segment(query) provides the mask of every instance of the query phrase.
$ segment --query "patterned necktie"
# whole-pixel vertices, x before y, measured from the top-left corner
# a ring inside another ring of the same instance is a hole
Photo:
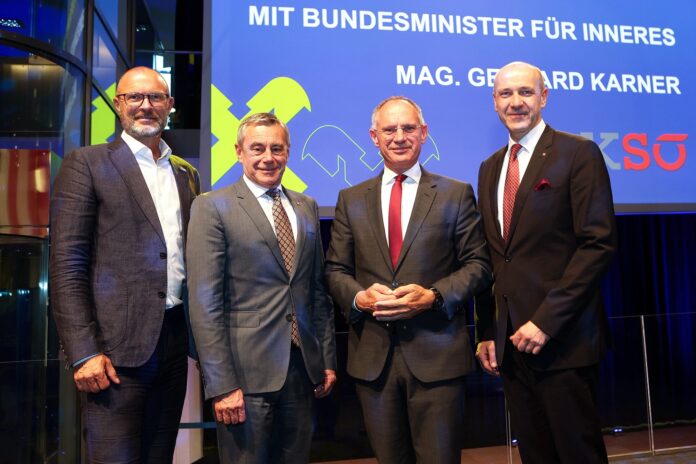
[[[507,242],[511,222],[512,214],[514,207],[516,194],[518,190],[520,180],[519,177],[519,165],[517,155],[522,146],[519,144],[515,144],[511,147],[504,188],[503,205],[503,239]]]
[[[276,235],[283,259],[288,274],[292,275],[294,265],[295,249],[295,242],[290,222],[287,214],[282,204],[279,189],[269,189],[266,194],[273,199],[272,212],[275,227]],[[291,316],[291,343],[299,347],[300,341],[296,315],[293,308]]]
[[[392,187],[390,198],[388,221],[389,246],[391,259],[394,270],[396,268],[403,244],[403,240],[401,222],[401,211],[402,183],[408,177],[403,174],[400,174],[395,177],[395,181]]]

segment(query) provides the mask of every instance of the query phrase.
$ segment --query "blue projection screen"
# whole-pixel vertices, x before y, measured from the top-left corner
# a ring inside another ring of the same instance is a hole
[[[406,95],[421,105],[431,135],[419,158],[427,169],[477,185],[479,163],[507,142],[507,134],[493,109],[492,85],[496,70],[514,60],[528,61],[542,68],[550,91],[544,119],[552,127],[593,139],[602,149],[610,173],[617,212],[696,211],[696,163],[692,160],[695,98],[696,14],[693,2],[601,1],[564,3],[556,1],[334,1],[259,2],[210,0],[207,18],[210,38],[206,48],[210,79],[210,174],[213,190],[236,181],[242,172],[234,151],[238,123],[250,112],[272,111],[288,124],[291,132],[291,153],[283,184],[315,197],[325,212],[333,211],[338,191],[378,174],[383,162],[368,133],[372,109],[389,95]]]

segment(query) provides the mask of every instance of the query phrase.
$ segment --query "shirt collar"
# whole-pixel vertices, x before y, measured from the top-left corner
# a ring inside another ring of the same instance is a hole
[[[403,173],[408,178],[403,182],[411,182],[418,183],[422,175],[422,171],[419,163],[415,163],[414,165]],[[385,166],[384,171],[382,177],[382,185],[388,185],[394,182],[394,178],[398,175],[393,171]]]
[[[544,123],[543,118],[537,125],[521,138],[519,142],[515,142],[510,136],[509,138],[508,147],[508,151],[513,144],[519,143],[525,150],[525,152],[532,154],[546,126],[545,121]]]
[[[136,158],[148,159],[154,161],[151,150],[146,146],[125,131],[122,131],[121,136],[122,139],[127,145]],[[159,148],[161,155],[159,159],[168,160],[172,152],[171,148],[168,145],[161,137],[159,143]]]
[[[246,184],[253,194],[257,199],[265,195],[270,188],[264,187],[254,182],[250,179],[244,173],[243,179]],[[285,195],[282,186],[278,186],[274,187],[279,189],[281,193],[281,197],[285,197]]]

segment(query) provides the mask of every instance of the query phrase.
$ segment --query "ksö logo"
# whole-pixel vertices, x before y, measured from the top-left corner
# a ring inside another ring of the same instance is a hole
[[[650,167],[654,160],[659,168],[668,171],[675,171],[680,169],[687,160],[687,148],[685,143],[689,134],[666,133],[658,136],[652,141],[647,133],[629,133],[620,138],[624,153],[628,154],[619,160],[612,159],[608,154],[607,147],[615,141],[619,140],[620,136],[619,132],[599,132],[599,140],[595,140],[593,132],[585,132],[580,135],[596,142],[602,151],[606,163],[609,169],[616,170],[644,170]]]

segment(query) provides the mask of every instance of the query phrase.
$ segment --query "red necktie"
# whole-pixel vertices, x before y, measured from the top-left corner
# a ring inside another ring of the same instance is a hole
[[[505,183],[504,187],[503,208],[503,237],[504,241],[507,241],[513,211],[514,207],[516,194],[519,186],[519,168],[517,155],[522,146],[519,144],[514,144],[511,148],[508,163]]]
[[[401,223],[401,209],[402,187],[402,182],[408,177],[403,174],[400,174],[395,177],[395,181],[392,187],[390,198],[388,222],[389,233],[389,244],[391,260],[395,270],[396,268],[403,243]]]

